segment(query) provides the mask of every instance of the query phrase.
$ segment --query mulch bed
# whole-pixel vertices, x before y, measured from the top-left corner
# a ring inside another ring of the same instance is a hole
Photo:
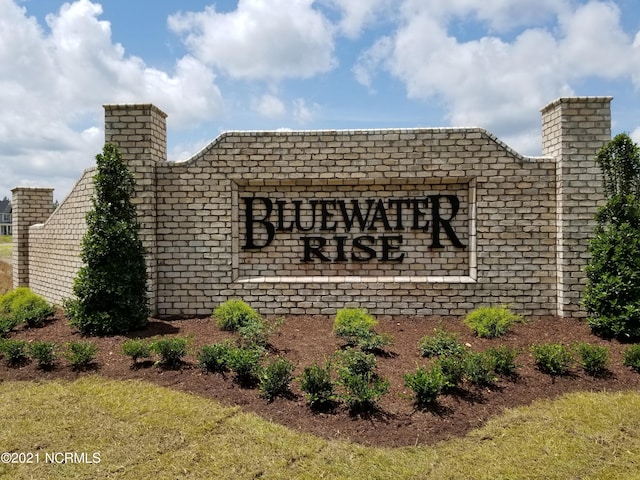
[[[396,317],[379,320],[376,332],[392,334],[393,342],[382,355],[377,355],[378,373],[390,380],[390,391],[380,399],[378,411],[354,416],[341,404],[332,412],[315,412],[309,408],[296,380],[292,385],[292,395],[269,402],[262,398],[258,390],[239,386],[230,375],[204,373],[198,368],[195,353],[201,346],[229,338],[230,334],[221,331],[212,319],[161,320],[152,318],[146,330],[134,333],[130,337],[152,337],[158,335],[192,335],[191,352],[181,370],[163,370],[149,362],[134,370],[130,358],[121,354],[121,344],[127,337],[121,336],[90,338],[100,347],[94,373],[113,379],[137,379],[215,399],[225,405],[237,405],[247,412],[253,412],[271,421],[328,439],[346,439],[366,445],[389,447],[428,444],[464,435],[507,408],[525,405],[540,399],[551,399],[568,392],[632,390],[640,388],[640,375],[622,365],[622,354],[627,345],[594,337],[584,321],[566,318],[537,318],[516,326],[510,333],[499,339],[488,340],[475,337],[459,318],[434,318]],[[415,371],[417,365],[426,365],[429,361],[420,357],[417,345],[422,336],[433,334],[438,326],[457,334],[460,342],[469,344],[472,351],[482,351],[491,346],[506,345],[524,350],[517,360],[519,366],[516,377],[500,380],[494,387],[488,388],[464,384],[453,393],[441,396],[435,408],[417,409],[411,400],[411,391],[404,386],[403,374]],[[297,365],[296,375],[313,362],[323,362],[345,345],[332,333],[333,319],[325,316],[295,316],[287,318],[277,333],[270,338],[272,354],[284,355]],[[611,353],[610,374],[602,378],[589,377],[577,365],[567,377],[553,377],[538,371],[528,350],[532,344],[583,342],[609,346]],[[0,361],[0,380],[22,380],[75,379],[92,372],[73,372],[65,359],[60,359],[53,371],[39,371],[33,363],[16,368],[7,366],[5,359]],[[59,310],[55,318],[43,328],[27,329],[20,327],[12,333],[11,338],[54,341],[60,344],[82,338],[67,322]]]

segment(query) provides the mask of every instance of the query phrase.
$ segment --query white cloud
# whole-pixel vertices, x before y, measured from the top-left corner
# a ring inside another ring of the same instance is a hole
[[[286,107],[281,99],[271,94],[265,94],[255,101],[255,110],[263,117],[271,119],[276,119],[283,118],[286,114]]]
[[[322,13],[314,9],[312,0],[240,0],[236,10],[226,13],[217,12],[213,5],[200,12],[181,13],[170,16],[168,23],[171,30],[182,35],[184,43],[194,56],[203,62],[237,78],[279,80],[286,78],[308,78],[319,73],[327,72],[336,66],[334,55],[334,28]]]
[[[88,0],[80,0],[62,5],[59,12],[45,17],[49,30],[45,30],[13,0],[0,0],[0,121],[0,162],[3,166],[3,174],[0,178],[0,196],[14,186],[37,183],[52,186],[60,190],[55,196],[64,195],[83,169],[94,164],[94,157],[101,149],[103,141],[103,113],[101,105],[107,103],[155,103],[169,114],[169,121],[188,126],[223,113],[223,103],[212,71],[192,57],[187,56],[177,61],[173,73],[147,67],[142,59],[127,55],[123,46],[112,41],[110,23],[99,19],[103,7]]]
[[[557,15],[557,28],[541,28],[535,25],[520,29],[513,38],[505,39],[489,34],[487,28],[480,30],[473,40],[460,40],[449,32],[450,22],[466,16],[484,20],[497,30],[509,23],[523,24],[530,2],[498,0],[479,2],[468,0],[451,0],[447,2],[408,0],[403,3],[404,20],[394,33],[372,45],[360,58],[354,70],[357,79],[368,88],[375,88],[374,75],[380,70],[385,70],[403,82],[409,98],[442,102],[453,125],[483,126],[496,133],[518,150],[534,154],[540,151],[539,108],[556,97],[574,94],[572,83],[592,77],[605,78],[639,77],[640,59],[632,38],[625,34],[620,24],[620,12],[614,4],[592,1],[569,11],[567,2],[541,1],[539,16]],[[513,9],[517,4],[524,10]]]
[[[337,10],[342,14],[338,26],[339,32],[350,38],[356,38],[362,34],[364,29],[392,12],[391,8],[396,0],[321,0],[321,2]]]

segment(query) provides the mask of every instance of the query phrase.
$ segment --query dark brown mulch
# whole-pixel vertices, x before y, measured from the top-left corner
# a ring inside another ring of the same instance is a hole
[[[114,379],[138,379],[212,398],[226,405],[238,405],[244,410],[299,431],[308,432],[329,439],[346,439],[363,444],[378,446],[398,446],[433,443],[465,434],[506,408],[529,404],[535,400],[552,398],[573,391],[634,390],[640,388],[640,375],[622,365],[622,352],[627,346],[617,341],[607,341],[594,336],[584,321],[564,318],[538,318],[517,326],[503,338],[490,340],[476,338],[460,319],[398,317],[391,319],[381,319],[376,329],[378,333],[389,333],[394,340],[385,353],[377,357],[378,373],[390,380],[390,390],[379,402],[379,410],[366,415],[352,415],[341,405],[331,412],[316,413],[308,407],[297,381],[292,383],[292,395],[287,398],[277,398],[271,403],[260,397],[259,390],[239,387],[230,375],[205,374],[198,368],[195,353],[200,347],[230,337],[210,319],[196,319],[167,321],[152,319],[147,329],[130,336],[192,335],[191,351],[181,371],[163,370],[149,362],[141,368],[133,369],[130,359],[121,353],[122,336],[91,338],[99,347],[95,373]],[[476,352],[503,344],[524,350],[518,358],[519,367],[515,378],[502,379],[492,388],[481,388],[465,384],[455,392],[442,396],[434,409],[416,409],[411,398],[411,391],[404,387],[403,375],[429,362],[419,356],[418,341],[425,335],[431,335],[438,326],[455,333]],[[322,362],[345,345],[332,332],[333,319],[325,316],[294,316],[286,319],[278,332],[271,337],[272,352],[285,356],[297,364],[296,375],[313,362]],[[579,366],[574,367],[570,376],[553,378],[537,370],[529,350],[531,344],[557,342],[569,344],[582,341],[610,347],[612,360],[609,375],[602,378],[594,378],[585,374]],[[89,373],[72,371],[66,360],[60,359],[53,371],[39,371],[33,363],[17,368],[8,367],[4,358],[0,363],[0,381],[15,380],[75,379]],[[10,337],[54,341],[58,343],[81,339],[59,311],[55,319],[42,328],[28,330],[19,327]]]

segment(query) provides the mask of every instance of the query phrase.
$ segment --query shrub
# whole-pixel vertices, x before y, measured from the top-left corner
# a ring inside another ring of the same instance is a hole
[[[414,392],[415,400],[416,404],[421,405],[425,405],[432,404],[448,385],[448,380],[446,376],[439,365],[434,365],[429,369],[420,366],[414,373],[408,373],[403,376],[404,381],[406,386]]]
[[[42,297],[36,294],[26,287],[20,287],[0,297],[0,318],[6,319],[4,322],[4,330],[13,323],[12,328],[24,322],[29,327],[39,327],[43,325],[47,318],[51,317],[55,312],[54,308]]]
[[[0,346],[9,366],[16,366],[24,364],[28,358],[27,352],[28,344],[26,340],[16,339],[4,339],[0,344]]]
[[[457,336],[444,330],[445,329],[438,328],[434,336],[424,336],[419,342],[419,348],[422,356],[426,357],[456,355],[462,355],[466,353],[465,346],[458,341]]]
[[[355,346],[359,346],[362,350],[369,351],[377,350],[391,343],[392,339],[390,335],[381,334],[377,334],[372,330],[378,323],[373,316],[368,313],[366,309],[360,308],[343,308],[338,311],[335,318],[333,330],[336,335],[344,339],[348,345]]]
[[[234,347],[230,342],[221,342],[203,346],[197,354],[197,358],[201,369],[208,372],[222,372],[228,370],[229,356],[231,351]]]
[[[519,354],[519,351],[505,345],[503,345],[496,347],[491,347],[484,352],[494,360],[494,369],[497,374],[509,376],[510,375],[514,375],[517,368],[515,360]]]
[[[130,200],[135,188],[135,180],[114,144],[105,144],[102,153],[96,156],[97,170],[93,180],[95,188],[91,210],[86,214],[87,231],[82,240],[81,253],[83,264],[74,280],[73,289],[74,298],[64,301],[65,311],[72,325],[85,335],[106,335],[124,333],[142,328],[146,325],[149,313],[147,294],[147,274],[142,243],[139,237],[139,225],[136,219],[136,207]]]
[[[587,282],[583,294],[583,304],[589,315],[588,322],[594,332],[607,337],[640,338],[640,284],[638,280],[640,269],[640,150],[627,134],[618,134],[601,149],[596,156],[596,160],[603,173],[606,202],[596,213],[597,227],[589,246],[590,260],[586,268]]]
[[[580,343],[576,346],[576,350],[580,359],[580,364],[586,373],[592,376],[601,376],[606,374],[609,360],[609,349],[605,346],[592,345],[587,343]]]
[[[253,322],[260,322],[260,316],[255,310],[242,300],[236,299],[231,299],[222,303],[214,310],[213,315],[218,325],[222,330],[231,331],[236,331],[241,327]]]
[[[473,385],[490,386],[494,384],[496,380],[495,371],[495,361],[493,357],[484,353],[469,353],[464,360],[464,368],[465,376]]]
[[[510,330],[514,323],[521,321],[521,317],[513,313],[505,306],[494,306],[490,307],[479,307],[467,315],[463,322],[478,336],[485,338],[495,338],[504,335]]]
[[[71,365],[72,369],[77,370],[82,370],[89,369],[93,363],[98,350],[97,345],[89,341],[75,341],[67,344],[64,355]]]
[[[375,408],[378,399],[388,391],[389,385],[388,381],[380,377],[373,371],[376,366],[376,360],[374,355],[356,350],[350,349],[343,352],[340,358],[340,367],[338,370],[338,382],[342,385],[343,389],[341,396],[351,411],[367,411]]]
[[[180,367],[183,362],[183,358],[187,353],[189,338],[176,336],[177,337],[164,337],[154,340],[150,345],[150,349],[161,357],[158,363],[161,367],[171,369]]]
[[[138,360],[151,357],[151,346],[149,342],[145,340],[138,338],[133,339],[128,339],[123,342],[122,346],[122,350],[123,354],[128,356],[132,358],[134,364],[137,364]]]
[[[295,367],[291,361],[282,357],[278,357],[264,366],[261,370],[260,375],[259,389],[263,397],[271,402],[276,396],[288,393],[290,388],[290,383],[293,377],[293,372]]]
[[[453,388],[459,385],[463,380],[465,369],[464,365],[466,353],[463,355],[458,354],[454,355],[448,355],[439,357],[434,363],[434,365],[439,367],[445,378],[446,382],[445,389]]]
[[[29,344],[29,351],[30,357],[36,361],[38,368],[45,370],[52,368],[57,356],[57,345],[53,342],[37,341]]]
[[[317,408],[321,408],[328,405],[335,400],[334,385],[331,376],[331,362],[326,362],[325,366],[321,367],[316,363],[310,366],[305,367],[300,377],[301,390],[304,392],[311,407]]]
[[[623,353],[623,363],[624,365],[633,369],[638,372],[640,372],[640,344],[634,344],[626,348]]]
[[[17,322],[12,318],[8,316],[3,316],[0,313],[0,338],[7,336],[17,325]]]
[[[542,344],[540,345],[533,345],[531,349],[533,353],[537,367],[542,371],[551,375],[567,375],[574,358],[569,348],[562,344]]]
[[[261,370],[260,360],[263,352],[261,348],[250,348],[234,347],[229,350],[228,357],[228,366],[235,374],[236,381],[241,385],[248,387],[254,386],[258,381]]]

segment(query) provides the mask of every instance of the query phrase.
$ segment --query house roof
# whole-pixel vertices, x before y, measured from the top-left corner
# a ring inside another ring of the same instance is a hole
[[[12,211],[11,201],[6,198],[2,200],[0,200],[0,213],[11,213]]]

